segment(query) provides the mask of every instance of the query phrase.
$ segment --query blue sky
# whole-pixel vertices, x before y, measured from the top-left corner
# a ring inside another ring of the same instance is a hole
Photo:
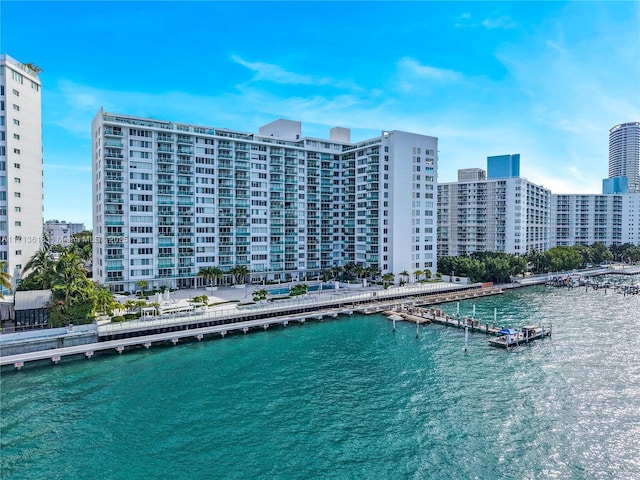
[[[521,175],[558,193],[601,193],[601,180],[608,176],[608,129],[618,123],[640,120],[640,2],[108,2],[4,2],[0,3],[0,50],[23,62],[32,62],[42,67],[45,217],[91,224],[91,163],[90,122],[101,106],[110,112],[255,132],[260,126],[280,117],[303,121],[303,135],[327,138],[331,126],[350,127],[353,141],[379,135],[381,130],[403,130],[439,137],[439,182],[455,181],[457,168],[486,167],[486,156],[510,153],[521,153]]]

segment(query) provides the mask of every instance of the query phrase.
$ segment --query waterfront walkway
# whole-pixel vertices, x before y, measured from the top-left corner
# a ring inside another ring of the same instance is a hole
[[[164,317],[154,317],[126,322],[102,324],[95,327],[98,341],[76,346],[35,351],[0,357],[0,365],[12,365],[19,369],[27,362],[50,359],[54,363],[58,363],[63,356],[82,355],[90,359],[97,351],[116,349],[121,354],[126,347],[141,346],[148,348],[154,343],[171,341],[175,346],[181,339],[194,338],[201,340],[205,335],[218,334],[223,336],[232,331],[248,332],[252,328],[266,328],[275,324],[286,325],[293,321],[303,323],[308,319],[320,320],[325,317],[336,317],[341,314],[350,314],[356,311],[367,313],[381,312],[400,304],[411,306],[433,304],[500,293],[501,290],[489,287],[483,289],[481,284],[465,285],[442,283],[426,283],[415,285],[363,292],[347,291],[340,293],[330,291],[268,303],[262,303],[200,312]]]

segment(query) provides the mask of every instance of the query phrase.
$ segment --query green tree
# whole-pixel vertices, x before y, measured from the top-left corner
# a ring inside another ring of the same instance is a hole
[[[407,270],[403,270],[403,271],[399,273],[399,274],[404,282],[408,282],[410,277],[410,275],[408,271]]]
[[[421,276],[424,275],[424,271],[419,269],[418,269],[414,271],[413,274],[415,278],[415,281],[417,282],[419,281]]]
[[[139,290],[144,294],[145,291],[148,287],[149,283],[147,280],[141,279],[135,282]]]
[[[252,297],[254,302],[262,301],[267,299],[268,297],[268,291],[265,289],[260,289],[253,292]]]
[[[388,286],[393,284],[395,280],[395,276],[393,273],[389,272],[382,275],[383,287],[386,288]]]
[[[245,284],[246,276],[250,273],[248,267],[245,265],[237,265],[230,269],[230,273],[234,276],[234,282],[240,284]]]
[[[13,286],[11,282],[11,275],[6,272],[8,267],[6,261],[0,261],[0,287],[9,291],[13,290]],[[0,292],[0,298],[4,298],[4,295]]]
[[[197,276],[198,276],[202,277],[211,287],[214,277],[214,275],[213,271],[215,267],[203,267],[198,271]]]
[[[343,272],[344,271],[343,267],[342,267],[338,265],[334,265],[331,269],[332,274],[334,279],[338,279]]]
[[[304,283],[299,283],[290,288],[290,293],[289,291],[290,296],[296,296],[305,295],[308,291],[308,285]]]
[[[114,301],[113,293],[104,286],[94,282],[94,288],[97,307],[98,311],[104,314],[112,314],[114,309],[119,305]]]
[[[554,272],[577,269],[582,265],[583,259],[580,253],[575,250],[574,248],[566,246],[557,246],[545,252],[546,261],[549,267],[549,271]]]
[[[55,270],[56,262],[52,259],[48,249],[42,248],[35,253],[26,264],[22,272],[27,274],[24,280],[30,277],[29,282],[33,284],[34,289],[47,289],[51,288],[55,275]]]

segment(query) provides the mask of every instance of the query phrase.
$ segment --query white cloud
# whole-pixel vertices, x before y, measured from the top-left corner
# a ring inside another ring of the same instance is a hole
[[[498,29],[496,28],[509,29],[515,28],[519,25],[517,23],[507,15],[503,15],[498,17],[486,18],[481,21],[481,25],[488,29]]]
[[[329,77],[323,76],[321,77],[309,75],[305,75],[289,71],[278,65],[262,62],[250,62],[237,55],[231,55],[232,61],[247,68],[256,73],[252,81],[267,81],[287,85],[329,86],[344,89],[358,89],[359,87],[353,82],[349,80],[339,80]]]
[[[408,57],[402,57],[397,63],[400,78],[405,78],[411,81],[418,80],[424,80],[440,82],[454,82],[460,80],[463,76],[458,72],[453,70],[435,67],[428,65],[423,65],[416,60]]]

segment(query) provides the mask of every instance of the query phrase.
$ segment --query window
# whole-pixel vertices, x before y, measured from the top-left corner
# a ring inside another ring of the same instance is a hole
[[[15,104],[13,104],[13,109],[17,111],[21,110],[20,109],[19,105]]]
[[[19,126],[20,125],[20,121],[17,119],[13,119],[13,122],[14,124]]]
[[[21,212],[21,208],[20,206],[16,206],[15,208],[14,206],[14,211],[17,212]]]
[[[23,84],[23,75],[13,70],[11,70],[11,75],[13,80],[21,84]]]
[[[15,220],[14,225],[18,227],[21,226],[21,221],[16,221]]]
[[[21,193],[19,192],[14,192],[14,197],[19,198],[21,197]]]
[[[20,149],[14,148],[13,150],[14,154],[15,154],[19,155],[20,153]]]
[[[20,250],[16,250],[15,253],[15,255],[22,255],[22,251]]]
[[[18,169],[22,168],[21,167],[20,163],[14,163],[14,168]]]
[[[14,89],[13,88],[13,93],[15,96],[19,96],[20,94],[20,92],[18,90]]]
[[[21,183],[21,179],[18,177],[14,177],[14,183],[18,183],[17,184]]]
[[[20,135],[16,133],[14,133],[13,136],[14,139],[19,140],[20,140]]]

